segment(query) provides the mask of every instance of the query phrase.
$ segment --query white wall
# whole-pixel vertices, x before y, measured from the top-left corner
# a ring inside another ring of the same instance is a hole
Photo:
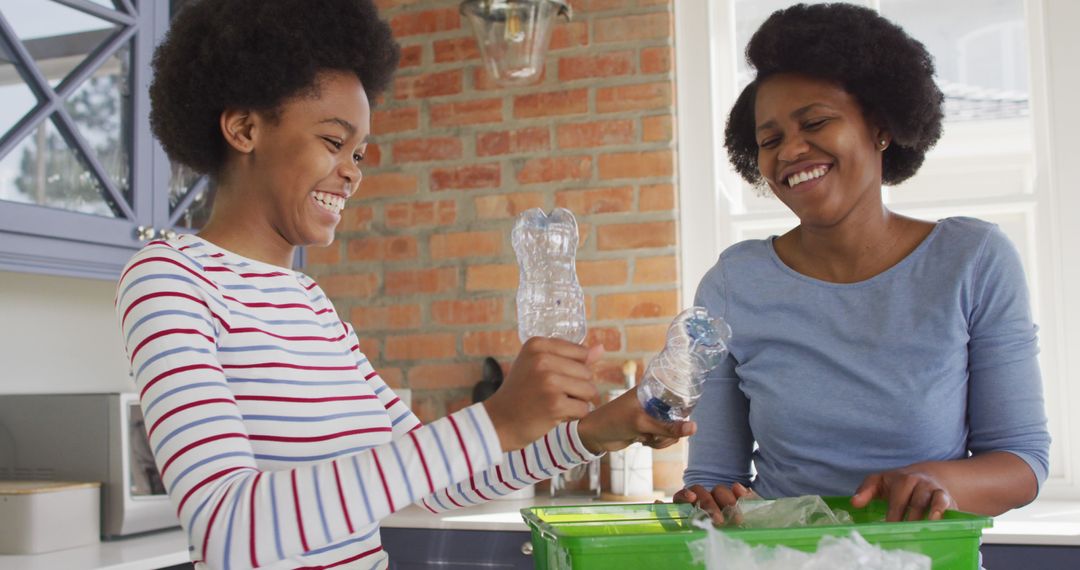
[[[60,393],[133,391],[113,309],[115,283],[106,281],[0,272],[0,394],[33,393]]]

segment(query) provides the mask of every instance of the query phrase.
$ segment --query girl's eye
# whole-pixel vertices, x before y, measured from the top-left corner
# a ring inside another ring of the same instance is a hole
[[[819,128],[825,124],[828,119],[818,119],[809,122],[804,125],[804,129],[805,128],[809,130],[815,130]]]
[[[764,148],[771,148],[776,145],[779,139],[775,137],[773,138],[767,139],[759,143],[759,147]]]
[[[327,137],[322,137],[324,141],[328,143],[336,150],[341,150],[343,143],[334,139]]]
[[[353,158],[354,162],[358,163],[363,161],[363,155],[358,153],[354,154],[353,153]]]

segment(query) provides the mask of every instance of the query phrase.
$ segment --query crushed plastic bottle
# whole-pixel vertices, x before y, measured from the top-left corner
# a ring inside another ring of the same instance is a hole
[[[512,232],[512,244],[518,260],[520,275],[517,297],[518,334],[522,342],[534,337],[555,337],[579,344],[586,336],[586,327],[584,294],[577,278],[575,260],[578,243],[578,230],[576,220],[570,210],[555,208],[549,216],[537,207],[521,213],[518,217]]]
[[[723,319],[711,317],[703,307],[692,307],[679,314],[668,328],[666,346],[648,365],[638,388],[638,399],[648,414],[663,421],[687,420],[702,392],[702,387],[706,374],[718,366],[727,355],[731,329]]]

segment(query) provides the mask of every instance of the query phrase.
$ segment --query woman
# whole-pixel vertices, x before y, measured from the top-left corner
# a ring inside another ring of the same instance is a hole
[[[691,432],[694,424],[665,425],[645,417],[632,394],[588,414],[588,402],[596,397],[591,368],[601,351],[551,339],[531,339],[514,362],[503,387],[487,400],[424,427],[383,381],[359,348],[356,332],[341,319],[314,280],[289,268],[297,247],[331,244],[345,201],[358,190],[370,122],[370,103],[388,85],[399,55],[390,30],[369,0],[202,0],[189,3],[173,20],[171,31],[154,56],[151,125],[172,159],[214,177],[218,191],[211,218],[199,235],[150,243],[129,262],[118,285],[117,311],[159,469],[189,540],[192,558],[200,568],[386,568],[387,557],[380,547],[379,520],[416,501],[433,512],[484,501],[536,482],[639,439],[660,448]]]
[[[677,501],[698,503],[722,522],[721,509],[753,490],[766,498],[807,494],[850,495],[856,508],[877,497],[889,501],[888,520],[938,519],[946,508],[996,515],[1032,501],[1047,475],[1048,436],[1037,360],[1037,328],[1032,322],[1023,271],[1017,252],[997,226],[970,218],[948,218],[934,223],[898,215],[882,204],[882,184],[896,185],[914,175],[942,130],[942,95],[934,83],[932,59],[921,44],[872,10],[847,4],[799,5],[774,13],[751,38],[746,57],[758,72],[732,108],[725,135],[731,162],[746,181],[766,187],[799,218],[799,225],[782,236],[739,243],[726,250],[700,284],[696,303],[725,318],[736,332],[730,346],[732,357],[711,378],[693,417],[701,428],[690,441],[689,465]]]

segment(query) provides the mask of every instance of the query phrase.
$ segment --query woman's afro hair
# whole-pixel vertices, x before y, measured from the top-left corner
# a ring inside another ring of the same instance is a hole
[[[388,24],[380,19],[372,0],[188,0],[173,19],[167,36],[154,53],[150,121],[152,130],[171,159],[201,173],[218,175],[225,159],[225,142],[219,131],[219,117],[226,108],[249,108],[273,114],[288,98],[317,93],[316,74],[328,70],[354,72],[372,101],[388,87],[399,60],[399,49]]]
[[[758,71],[756,77],[741,93],[730,113],[725,131],[725,146],[734,169],[749,183],[760,186],[763,182],[758,168],[754,105],[758,86],[771,75],[779,73],[799,73],[836,82],[856,98],[868,120],[877,123],[890,133],[893,141],[883,154],[882,183],[893,185],[908,179],[917,172],[929,150],[942,135],[943,95],[933,79],[935,65],[925,47],[899,27],[870,9],[845,3],[808,5],[800,4],[773,13],[752,36],[746,51],[747,62]]]

